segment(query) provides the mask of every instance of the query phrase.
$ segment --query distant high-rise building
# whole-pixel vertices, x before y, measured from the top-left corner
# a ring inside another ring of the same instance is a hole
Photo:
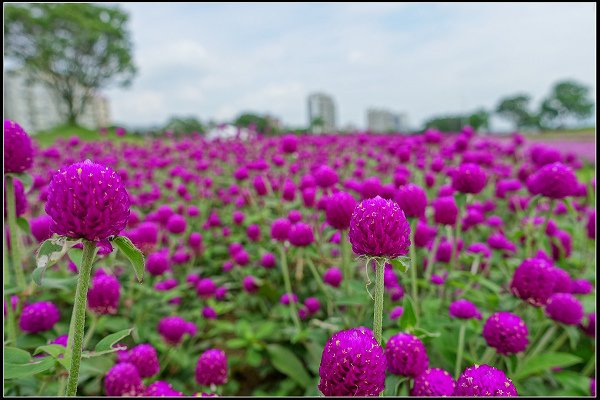
[[[395,113],[388,110],[380,109],[367,109],[367,126],[370,131],[377,133],[402,132],[408,132],[408,123],[406,114],[402,113]]]
[[[322,93],[314,93],[308,96],[308,109],[309,125],[314,133],[332,132],[336,130],[336,116],[335,105],[332,97]]]
[[[31,79],[21,70],[4,70],[4,117],[18,123],[29,133],[34,133],[52,128],[65,122],[61,108],[62,104],[55,98],[50,88],[42,82]],[[108,99],[98,94],[94,94],[87,104],[83,112],[78,119],[78,124],[89,129],[96,129],[109,126],[110,120]]]

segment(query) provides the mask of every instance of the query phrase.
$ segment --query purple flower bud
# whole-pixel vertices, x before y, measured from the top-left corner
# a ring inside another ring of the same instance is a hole
[[[288,236],[291,225],[290,221],[286,218],[279,218],[274,220],[271,226],[271,238],[280,241],[284,241],[288,239]]]
[[[249,293],[253,293],[257,291],[259,287],[258,286],[256,282],[256,280],[252,275],[248,275],[243,279],[242,284],[245,291]]]
[[[429,360],[423,343],[416,337],[412,335],[404,333],[398,333],[390,338],[386,345],[385,351],[388,369],[392,374],[415,377],[421,374],[428,368]]]
[[[172,214],[174,215],[170,216],[167,222],[167,230],[171,233],[175,234],[179,234],[185,232],[187,224],[185,218],[178,214]]]
[[[446,370],[435,368],[428,369],[414,379],[413,387],[410,392],[410,396],[425,397],[439,397],[452,396],[456,386],[455,382],[451,375]]]
[[[317,313],[320,309],[321,305],[320,300],[314,297],[310,297],[306,299],[305,298],[304,304],[306,307],[309,313],[313,314]]]
[[[445,197],[440,197],[433,202],[434,214],[434,219],[435,223],[443,225],[454,225],[456,222],[458,214],[458,208],[455,201],[453,197],[447,196]]]
[[[449,309],[449,315],[454,318],[465,319],[469,319],[473,318],[480,319],[483,317],[475,305],[469,301],[464,299],[460,299],[450,304]]]
[[[349,228],[351,218],[357,203],[353,196],[346,192],[337,192],[329,198],[327,202],[326,215],[327,223],[337,229],[343,230]]]
[[[198,296],[205,299],[213,296],[216,290],[216,285],[212,279],[208,278],[205,278],[198,281],[196,285],[196,292]]]
[[[207,306],[202,309],[202,316],[207,319],[215,319],[217,318],[217,314],[216,311],[211,307]]]
[[[338,268],[336,267],[332,267],[328,269],[327,269],[325,273],[324,274],[323,279],[325,283],[333,287],[339,287],[342,281],[343,277],[342,271]]]
[[[457,381],[455,390],[452,396],[487,397],[495,396],[509,397],[518,395],[516,390],[511,380],[507,378],[504,372],[488,365],[485,364],[481,365],[475,365],[468,368],[463,372]]]
[[[486,182],[486,173],[479,165],[470,163],[465,163],[458,168],[454,174],[452,182],[452,187],[462,193],[468,193],[477,194],[481,192],[485,186]]]
[[[528,330],[524,321],[518,316],[509,312],[498,312],[491,315],[486,321],[483,330],[483,336],[489,346],[494,347],[499,354],[514,354],[524,351],[529,342],[528,337]]]
[[[88,291],[87,303],[90,310],[99,315],[106,314],[116,314],[120,297],[120,284],[117,278],[111,275],[101,274],[97,273],[92,280],[91,286]]]
[[[575,194],[578,182],[576,177],[571,168],[559,162],[555,162],[544,166],[528,178],[527,183],[528,190],[534,195],[538,194],[553,199],[561,199]]]
[[[160,366],[156,350],[151,344],[141,344],[132,348],[129,352],[128,362],[135,366],[141,378],[147,378],[156,375],[160,370]]]
[[[402,306],[395,306],[390,312],[390,319],[395,320],[401,317],[403,313],[404,310]]]
[[[334,185],[338,182],[338,176],[336,172],[330,167],[326,165],[321,165],[314,173],[315,181],[318,186],[322,188],[326,188],[330,187]]]
[[[300,247],[304,247],[308,246],[314,242],[314,237],[313,232],[311,226],[305,223],[300,222],[291,226],[288,236],[290,242],[293,246]]]
[[[164,273],[168,270],[170,266],[170,262],[168,253],[168,249],[163,249],[163,250],[149,254],[146,260],[146,269],[151,275],[156,276],[162,275]]]
[[[104,387],[106,396],[113,396],[117,397],[124,396],[137,396],[142,394],[145,390],[140,376],[135,366],[130,363],[121,363],[112,367],[106,374],[104,378]]]
[[[515,271],[510,286],[511,292],[516,296],[533,305],[539,307],[546,304],[550,296],[554,293],[557,277],[556,273],[548,262],[539,258],[530,258],[524,260]]]
[[[255,242],[260,240],[260,226],[256,224],[252,224],[247,227],[247,235],[250,240]]]
[[[30,333],[34,333],[47,331],[53,328],[56,323],[60,320],[60,315],[59,310],[53,303],[45,301],[33,303],[24,307],[21,313],[19,324],[20,330]]]
[[[268,269],[274,268],[276,265],[276,258],[274,254],[270,253],[264,253],[261,258],[260,265]]]
[[[197,362],[195,373],[196,382],[200,385],[208,386],[211,385],[224,385],[227,381],[227,375],[228,371],[226,354],[220,349],[210,349],[201,354]]]
[[[407,217],[411,217],[420,218],[424,216],[426,205],[427,207],[427,199],[425,191],[420,186],[410,183],[397,189],[395,196],[395,200],[405,213]]]
[[[583,307],[581,303],[576,297],[569,293],[555,293],[549,298],[545,308],[545,312],[549,317],[558,322],[568,325],[578,325],[581,321],[583,319],[584,313]]]
[[[4,173],[21,173],[31,168],[33,161],[33,150],[32,141],[30,137],[23,129],[20,125],[13,121],[6,119],[4,121]]]
[[[40,243],[52,236],[51,225],[52,221],[51,217],[44,214],[38,217],[32,218],[31,217],[30,221],[31,232],[34,237],[36,241]]]
[[[173,389],[171,385],[164,381],[156,381],[148,386],[143,394],[144,397],[182,397],[184,394]]]
[[[172,316],[168,317],[165,317],[160,320],[158,326],[158,332],[168,344],[175,345],[179,344],[182,340],[184,335],[187,334],[194,336],[196,332],[195,326],[191,323],[189,323],[182,318],[177,316]]]

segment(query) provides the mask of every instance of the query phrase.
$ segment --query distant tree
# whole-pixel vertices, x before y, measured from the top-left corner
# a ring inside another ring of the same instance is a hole
[[[549,96],[544,99],[540,107],[539,115],[542,122],[545,127],[556,127],[563,128],[569,118],[580,120],[590,117],[593,113],[594,103],[589,97],[589,88],[582,84],[572,81],[567,80],[556,83],[553,87]]]
[[[128,14],[118,8],[85,3],[25,3],[5,5],[4,13],[5,55],[18,63],[34,78],[46,83],[62,106],[66,121],[71,124],[76,124],[78,117],[83,113],[95,90],[103,88],[113,83],[123,86],[128,85],[137,71],[133,61],[130,35],[126,28]]]
[[[323,118],[321,117],[314,117],[310,122],[309,130],[312,132],[321,132],[323,127],[325,123]]]
[[[468,118],[468,124],[474,128],[477,132],[481,129],[489,129],[489,116],[490,118],[489,112],[484,109],[480,109],[472,113]]]
[[[199,120],[192,116],[184,117],[172,116],[164,126],[163,131],[171,131],[177,134],[189,134],[194,132],[203,133],[206,131],[205,127]]]
[[[275,124],[273,119],[267,115],[256,114],[254,113],[246,112],[238,116],[234,121],[234,125],[241,127],[248,127],[252,125],[255,127],[258,132],[269,135],[270,134],[278,134],[280,130]]]
[[[529,109],[530,96],[526,94],[519,94],[501,99],[496,109],[496,113],[502,117],[511,121],[514,125],[516,129],[524,128],[539,127],[539,119],[536,114],[531,112]]]
[[[464,115],[452,115],[450,116],[446,116],[436,117],[432,118],[425,122],[425,129],[433,128],[443,132],[459,132],[465,124],[467,119]]]

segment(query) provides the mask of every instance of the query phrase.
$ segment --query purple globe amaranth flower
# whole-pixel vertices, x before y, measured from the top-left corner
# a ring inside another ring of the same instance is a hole
[[[298,210],[293,209],[295,210],[290,210],[290,212],[288,214],[288,218],[291,223],[294,224],[302,220],[302,213]]]
[[[434,209],[434,222],[438,224],[445,225],[454,225],[457,219],[459,210],[457,205],[453,197],[448,196],[444,196],[434,200],[432,204]]]
[[[24,189],[24,187],[20,180],[15,178],[13,181],[14,185],[15,208],[16,216],[18,217],[22,215],[27,211],[28,207],[28,201]],[[6,189],[6,184],[5,182],[4,199],[4,215],[7,219],[7,210]]]
[[[189,323],[182,318],[177,316],[172,316],[168,317],[165,317],[160,320],[158,326],[158,332],[166,342],[172,345],[178,345],[182,340],[184,335],[187,334],[194,336],[196,332],[196,328],[193,324]]]
[[[250,261],[250,257],[248,253],[244,250],[241,250],[235,254],[234,259],[234,260],[238,265],[243,266],[247,265]]]
[[[288,134],[283,137],[281,141],[281,147],[284,153],[290,154],[295,152],[297,151],[298,143],[298,139],[295,135],[291,134]]]
[[[413,387],[410,392],[410,396],[427,397],[431,397],[452,396],[456,386],[456,383],[450,374],[445,370],[437,368],[432,368],[425,371],[414,379]]]
[[[288,238],[290,242],[293,246],[300,247],[304,247],[308,246],[314,242],[314,238],[313,231],[310,225],[305,223],[299,222],[293,225],[292,225],[289,231]]]
[[[309,313],[314,314],[318,312],[320,310],[321,304],[318,298],[312,297],[310,297],[305,299],[304,304],[306,307]]]
[[[178,214],[174,214],[169,217],[169,218],[166,225],[167,230],[171,233],[175,234],[179,234],[185,232],[187,224],[185,218]]]
[[[20,125],[13,121],[5,118],[4,123],[4,173],[21,173],[31,168],[33,161],[33,147],[31,138],[23,129]]]
[[[29,221],[30,223],[31,232],[35,239],[40,243],[52,236],[51,226],[52,220],[48,215],[41,215],[41,216],[33,218]]]
[[[195,373],[196,382],[201,385],[207,386],[212,385],[222,385],[226,383],[228,371],[227,366],[227,358],[225,353],[219,349],[210,349],[201,354],[197,362]]]
[[[454,318],[465,319],[473,319],[471,318],[481,319],[482,315],[475,305],[469,301],[464,299],[460,299],[450,304],[449,309],[449,315]]]
[[[253,182],[253,186],[258,196],[262,196],[266,195],[268,191],[267,188],[266,184],[262,176],[258,175],[254,177]]]
[[[120,284],[117,278],[111,275],[97,273],[92,280],[91,285],[89,289],[87,298],[88,308],[97,314],[116,314],[120,297]]]
[[[191,232],[189,236],[188,241],[188,245],[196,252],[200,251],[202,247],[203,242],[203,238],[200,232]]]
[[[349,228],[352,215],[357,203],[352,195],[346,192],[338,192],[329,197],[327,202],[326,213],[326,217],[327,223],[337,229],[343,230]]]
[[[371,330],[365,327],[361,327],[338,332],[331,337],[326,344],[323,351],[319,371],[320,380],[318,386],[319,390],[326,396],[376,396],[385,389],[385,377],[386,361],[382,347],[377,343]]]
[[[410,226],[400,206],[392,200],[385,200],[379,196],[371,199],[364,200],[356,206],[350,222],[349,239],[355,254],[360,255],[393,258],[407,254],[410,246]]]
[[[256,282],[256,278],[251,275],[247,275],[242,281],[242,285],[244,290],[249,293],[253,293],[257,291],[259,287]]]
[[[112,367],[106,374],[104,378],[104,388],[106,396],[112,396],[116,397],[123,396],[138,396],[144,393],[144,387],[140,376],[135,366],[130,363],[121,363]]]
[[[518,316],[509,312],[498,312],[491,315],[486,321],[483,330],[483,336],[489,346],[494,347],[499,354],[514,354],[525,350],[529,342],[528,337],[528,330],[524,321]]]
[[[53,219],[52,230],[60,235],[76,238],[82,238],[92,241],[100,241],[119,234],[125,227],[129,216],[130,198],[118,174],[110,168],[87,160],[82,163],[77,163],[61,169],[53,177],[49,185],[49,193],[45,208],[46,213]]]
[[[535,195],[539,194],[552,199],[561,199],[575,194],[578,182],[576,177],[571,168],[559,162],[545,165],[528,178],[527,183],[527,187],[531,194]]]
[[[538,307],[545,305],[549,297],[553,294],[557,279],[557,275],[551,264],[544,260],[539,258],[530,258],[524,260],[517,268],[514,273],[510,285],[510,290],[514,295],[531,304]]]
[[[341,283],[343,278],[343,275],[342,270],[336,267],[331,267],[324,272],[323,279],[324,283],[325,283],[333,287],[339,287]]]
[[[53,328],[56,323],[60,320],[60,315],[59,310],[53,303],[45,301],[33,303],[24,307],[21,313],[19,324],[21,330],[28,333],[35,333],[47,331]]]
[[[426,247],[433,241],[435,237],[437,232],[436,228],[428,225],[420,220],[417,223],[414,235],[414,242],[415,246],[421,248]]]
[[[556,262],[562,258],[567,258],[571,255],[572,249],[572,239],[568,232],[561,230],[557,230],[553,236],[555,237],[551,241],[552,257]]]
[[[596,213],[594,209],[588,216],[587,224],[586,225],[586,229],[588,238],[593,239],[597,238],[596,237]]]
[[[395,306],[390,312],[390,319],[395,320],[401,317],[403,313],[404,310],[402,306]]]
[[[182,392],[177,391],[168,383],[164,381],[156,381],[148,386],[143,394],[144,397],[180,397],[184,396]]]
[[[217,314],[216,311],[211,307],[207,306],[202,309],[202,316],[207,319],[215,319],[217,318]]]
[[[466,368],[457,381],[453,396],[464,396],[489,397],[496,396],[507,397],[518,396],[516,389],[510,379],[506,377],[504,372],[488,365],[485,364],[481,365],[476,365]]]
[[[482,191],[486,184],[486,173],[479,165],[471,163],[464,163],[454,173],[452,181],[452,187],[462,193],[478,194]]]
[[[388,370],[393,374],[407,376],[414,378],[422,373],[428,368],[429,362],[426,350],[420,339],[412,335],[404,333],[398,333],[390,338],[386,345],[385,351]]]
[[[288,239],[289,232],[291,227],[290,221],[286,218],[279,218],[275,219],[271,225],[271,238],[280,241],[284,241]]]
[[[581,321],[583,319],[584,313],[583,307],[581,303],[576,297],[569,293],[555,293],[549,298],[545,308],[545,312],[549,317],[558,322],[568,325],[578,325]]]
[[[314,173],[315,181],[318,186],[322,188],[326,188],[330,187],[334,185],[338,182],[338,176],[336,172],[330,167],[326,165],[321,165]]]
[[[68,335],[62,335],[60,336],[59,336],[50,342],[49,344],[57,344],[62,346],[66,348],[68,343]]]
[[[164,249],[153,253],[149,254],[146,260],[146,269],[151,275],[156,276],[161,275],[168,271],[172,261],[169,260],[169,249]]]
[[[213,296],[216,290],[216,285],[212,279],[208,278],[203,278],[198,281],[196,285],[196,292],[199,297],[204,298],[209,298]]]
[[[289,305],[290,303],[290,297],[288,293],[284,293],[280,298],[280,303],[284,305]],[[298,298],[296,294],[292,293],[292,298],[294,303],[296,303],[298,302]]]
[[[129,352],[128,362],[135,366],[141,378],[147,378],[156,375],[160,370],[160,366],[156,350],[151,344],[141,344],[132,348]]]
[[[570,292],[574,294],[588,294],[593,292],[594,288],[594,287],[588,280],[584,279],[574,279],[571,283],[571,290]]]
[[[260,226],[256,224],[252,224],[247,227],[247,235],[250,240],[255,242],[259,240],[260,240],[260,236],[261,232],[260,230]]]
[[[411,217],[420,218],[424,216],[426,205],[427,207],[427,197],[425,191],[420,186],[410,183],[397,189],[394,199],[404,212],[407,217]]]
[[[553,267],[552,270],[556,277],[556,279],[553,290],[554,293],[571,293],[573,285],[572,280],[568,272],[558,267]]]
[[[268,269],[274,268],[276,265],[276,256],[273,254],[269,252],[270,253],[266,253],[261,256],[260,265]]]

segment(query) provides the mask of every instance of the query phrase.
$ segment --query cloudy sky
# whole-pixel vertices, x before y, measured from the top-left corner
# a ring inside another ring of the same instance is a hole
[[[270,112],[289,126],[305,126],[307,122],[306,98],[310,92],[321,91],[332,95],[337,106],[338,125],[366,126],[366,108],[381,107],[407,114],[411,126],[419,128],[427,117],[473,110],[479,107],[493,108],[500,97],[520,92],[532,94],[536,106],[558,79],[571,78],[596,88],[596,15],[594,3],[422,4],[398,3],[260,4],[120,3],[121,7],[130,13],[130,26],[139,73],[129,89],[107,88],[113,121],[127,125],[146,126],[163,124],[172,115],[191,115],[203,120],[227,121],[244,111]]]

